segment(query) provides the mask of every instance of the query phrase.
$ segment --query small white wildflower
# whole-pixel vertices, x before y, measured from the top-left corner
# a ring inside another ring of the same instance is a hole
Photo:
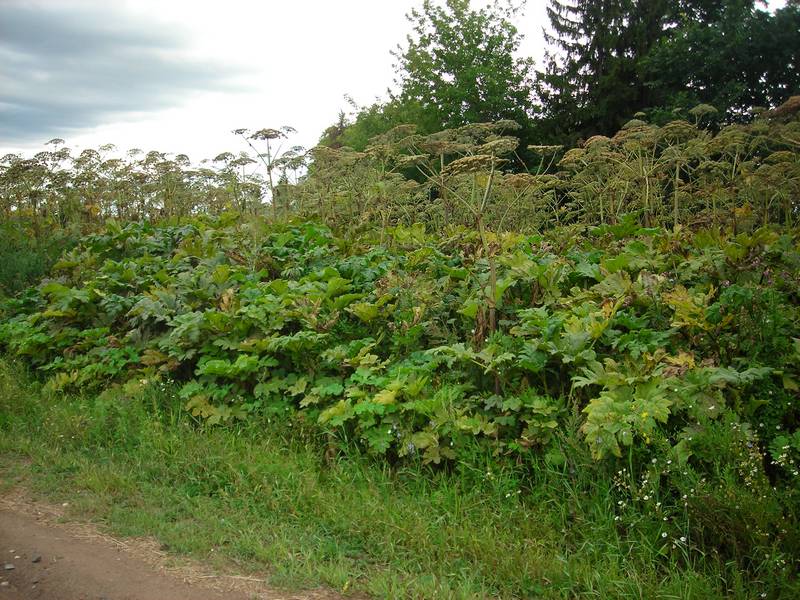
[[[666,538],[667,537],[667,533],[665,532],[664,531],[661,535],[662,538]]]

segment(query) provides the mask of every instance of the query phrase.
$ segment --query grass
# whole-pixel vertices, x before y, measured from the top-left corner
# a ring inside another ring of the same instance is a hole
[[[396,469],[362,456],[344,456],[326,462],[319,440],[260,420],[229,427],[199,427],[168,390],[154,388],[131,400],[110,395],[68,397],[48,395],[11,360],[0,362],[0,465],[4,486],[21,477],[32,492],[51,501],[70,502],[71,517],[96,521],[118,536],[155,536],[169,551],[248,573],[266,573],[273,586],[292,589],[326,586],[341,591],[366,593],[377,598],[716,598],[754,598],[767,589],[770,597],[792,596],[777,583],[761,585],[744,579],[735,569],[710,559],[680,563],[658,556],[658,545],[647,532],[622,535],[613,519],[613,498],[607,478],[597,476],[590,464],[576,472],[511,467],[492,473],[493,458],[477,456],[446,471],[415,465]]]

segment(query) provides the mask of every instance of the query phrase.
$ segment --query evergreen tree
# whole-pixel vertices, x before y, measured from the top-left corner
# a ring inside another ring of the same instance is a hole
[[[800,90],[800,6],[790,4],[772,14],[756,8],[753,1],[707,3],[704,13],[687,13],[680,25],[663,37],[642,63],[640,71],[655,97],[655,102],[669,111],[688,108],[701,103],[710,104],[719,110],[727,121],[746,120],[754,107],[775,107]]]
[[[551,135],[558,136],[569,130],[581,135],[614,132],[635,113],[650,103],[650,90],[639,76],[638,65],[674,20],[677,3],[663,0],[550,0],[547,10],[551,28],[545,39],[557,50],[549,54],[546,72],[539,73],[538,94],[544,106],[546,119]]]
[[[543,133],[553,141],[614,132],[639,111],[647,109],[668,119],[701,103],[713,104],[727,121],[746,120],[755,106],[772,107],[799,91],[800,77],[797,65],[800,52],[800,8],[795,0],[773,14],[759,9],[763,2],[752,0],[549,0],[548,13],[550,24],[548,39],[555,49],[548,57],[547,68],[538,79],[537,92],[544,109]]]

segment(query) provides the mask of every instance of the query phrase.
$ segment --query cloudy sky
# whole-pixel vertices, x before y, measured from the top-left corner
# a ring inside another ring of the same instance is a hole
[[[117,0],[0,0],[0,152],[34,152],[52,137],[63,137],[72,148],[94,147],[111,141],[121,149],[137,148],[186,153],[194,160],[211,157],[224,150],[246,150],[231,133],[231,129],[293,126],[299,131],[293,142],[313,147],[323,129],[334,121],[340,109],[347,109],[346,93],[362,105],[384,95],[393,78],[391,49],[404,40],[410,28],[404,16],[419,0]],[[542,55],[546,0],[530,0],[517,25],[526,37],[523,54],[538,57]]]
[[[348,109],[345,93],[363,105],[384,94],[393,79],[391,51],[410,30],[404,15],[422,0],[291,0],[287,2],[244,0],[207,1],[189,0],[0,0],[0,153],[37,151],[52,137],[63,137],[71,147],[80,148],[112,142],[122,149],[136,148],[186,153],[194,160],[210,157],[224,150],[246,150],[230,131],[239,127],[258,128],[291,125],[299,131],[293,142],[313,146],[324,128],[335,120],[340,109]],[[533,33],[532,44],[540,34],[543,2],[533,1],[518,26]]]

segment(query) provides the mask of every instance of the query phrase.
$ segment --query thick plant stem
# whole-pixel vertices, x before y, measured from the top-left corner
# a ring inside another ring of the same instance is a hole
[[[267,172],[270,191],[270,194],[273,211],[273,217],[277,220],[279,215],[277,203],[275,196],[275,189],[272,174],[272,159],[269,139],[267,139]]]
[[[450,210],[449,201],[447,195],[447,189],[445,184],[444,171],[445,164],[444,161],[444,155],[442,152],[439,156],[440,166],[440,193],[442,198],[442,202],[444,210],[444,215],[445,227],[450,224]]]
[[[680,166],[679,162],[676,166],[674,179],[673,202],[673,225],[674,229],[677,229],[679,225],[679,197],[678,193],[679,179]]]
[[[494,155],[492,155],[492,160],[489,177],[483,195],[479,209],[477,221],[483,250],[489,264],[490,275],[489,284],[489,292],[487,297],[489,312],[489,323],[490,333],[494,333],[496,329],[496,269],[494,260],[491,254],[491,250],[487,241],[483,217],[493,182],[495,170]]]

